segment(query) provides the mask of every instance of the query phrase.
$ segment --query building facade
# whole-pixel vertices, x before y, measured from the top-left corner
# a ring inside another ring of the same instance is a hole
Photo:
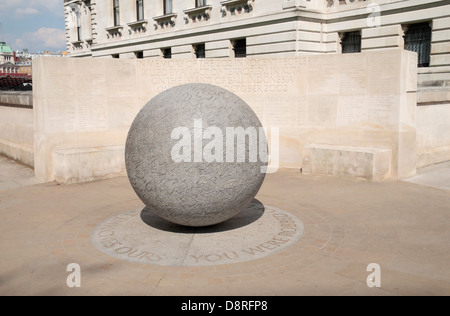
[[[19,68],[16,64],[15,56],[13,50],[4,42],[0,42],[0,73],[4,74],[8,73],[9,74],[14,73],[12,74],[19,73]]]
[[[270,56],[288,56],[306,54],[319,54],[348,53],[390,48],[404,48],[419,52],[419,86],[450,86],[450,2],[445,0],[380,0],[376,1],[354,0],[173,0],[65,0],[65,11],[67,50],[71,57],[158,58],[212,58]]]

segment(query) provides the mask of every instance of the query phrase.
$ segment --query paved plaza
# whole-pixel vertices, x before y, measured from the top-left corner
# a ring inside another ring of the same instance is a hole
[[[303,224],[302,237],[283,249],[259,248],[258,252],[268,252],[253,259],[232,263],[221,263],[220,259],[226,255],[219,249],[209,249],[203,256],[209,260],[209,265],[165,265],[134,262],[111,256],[98,250],[91,241],[91,235],[101,224],[120,214],[142,209],[143,205],[134,192],[126,177],[69,185],[58,185],[54,183],[39,183],[33,176],[32,170],[0,156],[0,295],[416,295],[450,295],[450,165],[444,164],[419,172],[418,176],[406,181],[390,181],[373,183],[351,178],[305,175],[294,169],[283,169],[274,174],[268,174],[257,198],[263,205],[276,208],[293,216]],[[81,288],[70,288],[65,284],[69,273],[66,269],[71,262],[81,266]],[[365,270],[371,262],[381,266],[381,287],[368,287],[366,280],[370,273]],[[257,230],[263,216],[246,225]],[[208,232],[220,240],[221,230]],[[234,244],[236,254],[241,244]],[[172,231],[175,235],[184,233]]]

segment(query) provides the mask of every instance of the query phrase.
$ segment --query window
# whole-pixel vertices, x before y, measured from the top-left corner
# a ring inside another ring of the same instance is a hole
[[[143,51],[137,51],[139,52],[135,52],[135,55],[137,59],[143,59]]]
[[[356,31],[354,32],[350,32],[343,34],[342,43],[341,41],[342,49],[342,53],[357,53],[361,52],[361,35],[360,31]]]
[[[143,0],[137,0],[136,3],[137,17],[137,21],[141,21],[144,20],[144,5]]]
[[[119,4],[119,0],[113,0],[113,8],[114,22],[114,26],[119,26],[120,24],[120,15]]]
[[[172,13],[172,0],[162,0],[164,1],[163,5],[164,3],[164,15]]]
[[[119,54],[114,54],[113,53],[112,58],[117,59],[119,59]]]
[[[234,40],[233,46],[234,54],[235,58],[241,58],[246,57],[247,53],[246,52],[246,39],[244,38],[245,39],[240,39]]]
[[[82,11],[78,10],[74,13],[76,13],[77,25],[77,41],[81,41],[82,39],[81,21],[81,12]]]
[[[208,5],[207,4],[206,2],[208,1],[204,0],[196,0],[196,7],[200,7]]]
[[[162,52],[162,57],[166,59],[170,59],[172,57],[171,48],[165,48],[161,50]]]
[[[404,38],[405,40],[405,49],[411,51],[418,53],[418,67],[429,67],[430,63],[431,40],[431,36],[432,30],[428,22],[424,23],[414,24],[409,26],[407,32],[406,30]]]
[[[205,44],[198,44],[194,46],[194,51],[197,59],[198,58],[205,58]]]

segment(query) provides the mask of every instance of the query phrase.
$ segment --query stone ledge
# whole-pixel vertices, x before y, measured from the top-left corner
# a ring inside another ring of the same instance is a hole
[[[418,151],[417,156],[417,167],[419,168],[432,165],[439,163],[450,161],[450,146],[439,146],[441,147],[429,148],[425,148]]]
[[[126,175],[124,152],[124,146],[108,146],[104,147],[78,148],[59,150],[54,152],[55,181],[62,184],[66,184],[84,182]]]
[[[303,166],[302,171],[306,174],[316,174],[341,175],[362,178],[372,181],[381,181],[390,178],[391,169],[392,151],[389,149],[377,148],[355,147],[316,144],[311,144],[304,148]]]
[[[34,151],[32,146],[27,144],[22,144],[14,143],[0,138],[0,154],[33,168],[34,166]]]
[[[442,87],[438,88],[422,88],[418,90],[417,95],[417,101],[418,105],[424,105],[436,103],[446,103],[444,104],[450,103],[450,87]]]

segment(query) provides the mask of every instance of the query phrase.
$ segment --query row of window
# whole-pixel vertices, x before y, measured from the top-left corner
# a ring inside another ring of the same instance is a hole
[[[431,41],[431,28],[428,22],[410,25],[405,35],[405,49],[410,51],[417,52],[418,56],[418,67],[428,67],[430,63]],[[361,34],[359,31],[344,33],[341,43],[342,47],[342,53],[356,53],[361,52]],[[231,41],[234,53],[234,57],[239,58],[246,57],[247,53],[246,48],[247,47],[245,38],[241,39],[236,39]],[[196,58],[205,58],[206,56],[205,43],[197,44],[192,46]],[[161,54],[163,58],[171,58],[172,56],[171,48],[161,48]],[[143,51],[139,52],[135,52],[137,58],[143,58]],[[112,56],[118,58],[117,54]]]
[[[235,58],[243,58],[247,56],[246,47],[246,39],[245,38],[241,39],[231,40]],[[193,45],[193,51],[195,55],[198,59],[206,58],[206,51],[204,42],[203,43]],[[162,48],[161,51],[161,56],[166,59],[172,58],[172,52],[171,48]],[[134,53],[136,58],[140,59],[144,58],[143,51],[139,51]],[[111,56],[114,58],[119,58],[119,54],[115,54]]]
[[[2,67],[4,68],[0,68],[1,73],[18,73],[18,68],[12,67]]]
[[[113,0],[113,12],[114,26],[119,26],[120,24],[120,0]],[[136,0],[136,15],[137,21],[140,21],[144,20],[144,0]],[[168,14],[173,13],[173,0],[162,0],[163,2],[163,13],[164,15]],[[200,7],[208,5],[207,4],[207,0],[196,0],[195,3],[196,7]]]
[[[404,40],[404,49],[418,53],[418,67],[429,67],[430,63],[431,45],[431,40],[432,30],[428,22],[421,23],[410,25],[405,33]],[[355,32],[349,32],[344,34],[341,42],[342,48],[342,53],[354,53],[361,52],[361,33],[357,31]]]

